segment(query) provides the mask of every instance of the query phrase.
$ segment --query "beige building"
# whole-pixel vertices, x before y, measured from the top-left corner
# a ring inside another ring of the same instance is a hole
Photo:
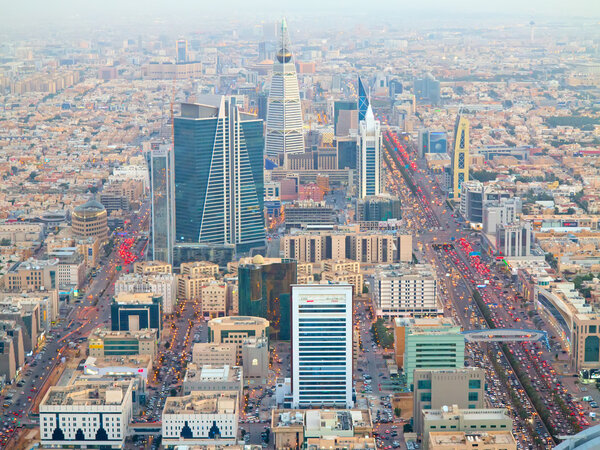
[[[328,259],[322,261],[322,265],[323,271],[330,272],[339,272],[344,271],[357,273],[361,273],[360,262],[348,259],[340,259],[338,260]]]
[[[340,231],[317,233],[309,233],[286,235],[281,238],[280,246],[285,258],[295,259],[300,263],[307,262],[318,263],[326,259],[337,260],[351,259],[360,263],[373,264],[401,262],[412,262],[412,235],[400,231],[392,233],[376,232],[369,231],[363,232],[355,231]]]
[[[13,320],[0,320],[0,376],[5,376],[7,381],[13,380],[17,373],[17,369],[23,365],[25,360],[25,355],[22,328]]]
[[[235,367],[237,358],[237,344],[195,343],[192,348],[192,362],[198,365],[202,365],[207,364],[215,366],[222,366],[226,365]]]
[[[224,446],[237,443],[239,404],[238,393],[225,391],[216,392],[193,392],[188,395],[167,398],[162,413],[162,444],[166,446],[183,445],[199,445],[212,444]]]
[[[344,270],[332,272],[326,271],[321,273],[321,280],[333,281],[335,282],[349,284],[353,286],[353,295],[361,295],[364,283],[363,274]]]
[[[290,450],[302,448],[311,440],[313,445],[322,444],[325,438],[331,444],[337,439],[366,438],[372,438],[373,426],[369,410],[351,409],[323,409],[319,410],[287,409],[278,410],[274,408],[271,413],[271,429],[274,435],[275,447],[280,450]],[[371,439],[365,442],[369,443],[369,447],[349,447],[352,448],[373,448]]]
[[[204,364],[198,365],[191,363],[188,364],[182,387],[183,395],[188,395],[194,391],[206,392],[207,391],[233,392],[237,393],[239,398],[242,399],[243,381],[243,367],[226,365],[222,366],[217,366]]]
[[[180,274],[183,275],[194,275],[192,276],[204,275],[209,277],[213,277],[217,276],[219,272],[219,265],[206,261],[198,261],[196,262],[192,262],[182,263],[180,266]]]
[[[263,318],[258,317],[240,316],[229,316],[225,317],[211,319],[208,323],[209,335],[209,342],[218,344],[223,343],[231,343],[236,344],[236,352],[238,364],[242,362],[242,344],[249,338],[268,337],[268,333],[269,321]]]
[[[102,204],[94,200],[91,200],[86,203],[75,208],[72,213],[71,217],[72,223],[72,231],[74,236],[82,238],[93,237],[97,237],[102,242],[108,241],[108,233],[107,214],[106,210]]]
[[[57,289],[59,285],[58,274],[59,259],[40,260],[28,259],[30,260],[18,263],[12,267],[4,276],[4,285],[7,290],[14,291],[27,291],[45,289]]]
[[[205,284],[200,288],[201,296],[201,306],[203,314],[208,314],[212,317],[221,317],[226,315],[227,307],[227,302],[229,287],[227,283],[220,281],[212,280]]]
[[[484,432],[511,431],[513,427],[513,422],[506,409],[459,409],[455,404],[450,407],[445,406],[438,410],[421,410],[423,427],[422,440],[424,449],[429,448],[429,433],[432,432],[446,431]]]
[[[155,274],[159,273],[170,274],[172,273],[172,265],[165,262],[159,261],[143,261],[134,263],[134,273],[141,274]]]
[[[180,80],[184,79],[189,80],[200,78],[202,75],[202,64],[199,62],[184,62],[180,63],[153,63],[147,64],[142,67],[142,77],[157,80],[171,80],[175,79]]]
[[[268,382],[269,360],[269,352],[268,339],[263,337],[257,338],[256,337],[246,339],[242,345],[242,357],[244,372],[244,376],[247,381],[256,384],[262,384]]]
[[[479,368],[471,367],[433,370],[429,369],[415,369],[413,373],[413,417],[414,431],[418,434],[422,433],[421,410],[438,410],[445,405],[455,405],[463,409],[481,409],[485,407],[485,371]]]
[[[517,450],[517,443],[511,431],[481,432],[463,432],[449,431],[447,432],[430,432],[429,437],[429,450]]]
[[[158,352],[158,343],[157,330],[151,329],[147,329],[136,331],[113,331],[102,328],[97,328],[91,332],[88,338],[89,348],[89,356],[96,357],[132,355],[149,355],[154,359]]]
[[[209,283],[215,280],[214,276],[202,274],[193,275],[187,274],[177,276],[177,293],[178,299],[188,301],[200,300],[202,296],[202,289]]]

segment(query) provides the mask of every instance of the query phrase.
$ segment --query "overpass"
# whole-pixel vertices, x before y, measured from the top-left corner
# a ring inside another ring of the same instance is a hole
[[[467,342],[533,342],[542,341],[548,348],[549,345],[548,337],[546,331],[541,330],[519,329],[484,329],[468,330],[462,332]]]
[[[128,434],[135,435],[160,435],[162,432],[162,422],[147,422],[149,423],[141,422],[136,423],[131,423],[130,428],[130,433]]]

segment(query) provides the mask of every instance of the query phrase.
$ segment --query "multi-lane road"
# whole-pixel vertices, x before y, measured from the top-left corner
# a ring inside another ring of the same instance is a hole
[[[114,291],[114,281],[118,274],[117,268],[121,263],[118,254],[118,238],[113,250],[109,256],[100,260],[100,269],[95,277],[90,277],[82,290],[84,293],[80,299],[60,308],[62,312],[67,312],[50,332],[42,346],[32,355],[26,358],[26,363],[14,383],[2,391],[2,404],[7,404],[8,397],[12,397],[10,406],[3,407],[1,445],[8,449],[13,442],[19,429],[15,425],[27,425],[37,423],[37,418],[31,413],[38,396],[44,394],[47,380],[62,362],[62,357],[72,343],[82,342],[93,329],[101,325],[108,325],[110,314],[110,300]],[[132,216],[127,232],[128,237],[140,238],[140,231],[147,229],[149,210],[149,203],[144,203],[137,214]],[[138,255],[146,245],[145,239],[137,239],[135,250]],[[123,271],[131,270],[131,266],[123,266]]]

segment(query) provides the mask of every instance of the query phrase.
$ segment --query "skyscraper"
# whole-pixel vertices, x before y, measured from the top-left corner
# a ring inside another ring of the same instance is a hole
[[[297,153],[304,153],[303,123],[298,83],[286,22],[284,18],[281,25],[279,47],[275,57],[268,101],[266,132],[266,152],[267,156],[278,158],[280,163],[287,165],[287,155]]]
[[[176,62],[179,63],[184,63],[188,61],[188,45],[187,40],[183,39],[180,39],[176,41]]]
[[[380,122],[375,120],[373,112],[369,105],[364,120],[359,122],[358,148],[359,184],[359,198],[363,199],[367,196],[379,195],[383,190],[383,178],[381,150],[381,135]]]
[[[359,75],[358,80],[358,118],[359,122],[365,120],[366,115],[369,104],[369,100],[361,78]]]
[[[151,148],[150,157],[151,205],[151,258],[173,264],[173,244],[175,229],[173,167],[173,152],[168,145],[153,144]]]
[[[459,113],[455,122],[454,133],[454,137],[452,161],[452,198],[456,200],[460,198],[460,193],[463,183],[469,180],[469,122],[467,118],[463,116]]]
[[[312,285],[292,285],[292,382],[293,408],[300,408],[327,406],[347,408],[353,407],[352,388],[352,349],[353,345],[352,310],[352,286],[348,284],[316,284]]]
[[[263,208],[263,152],[264,146],[262,121],[255,116],[240,111],[233,97],[217,97],[216,106],[185,103],[181,105],[181,116],[174,119],[174,166],[175,180],[176,244],[209,244],[215,246],[235,245],[237,253],[247,253],[253,248],[263,247],[265,243],[265,230]]]

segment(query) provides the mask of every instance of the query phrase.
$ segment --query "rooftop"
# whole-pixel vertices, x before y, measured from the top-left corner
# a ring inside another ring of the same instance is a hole
[[[88,339],[96,339],[119,338],[126,338],[149,339],[156,339],[157,330],[150,329],[146,329],[131,331],[114,331],[107,328],[97,328],[91,332]]]
[[[128,391],[132,390],[133,384],[133,380],[122,381],[102,380],[95,381],[78,381],[68,386],[51,386],[40,406],[40,409],[43,413],[44,407],[53,406],[91,406],[114,405],[122,405],[126,399]]]
[[[193,392],[189,395],[177,397],[168,397],[163,410],[163,414],[237,414],[238,394],[234,392],[228,391],[226,392]]]
[[[211,382],[234,381],[240,381],[242,378],[242,371],[241,367],[237,366],[232,367],[228,365],[219,366],[209,365],[198,365],[190,362],[187,367],[187,372],[185,376],[185,381]]]
[[[453,448],[458,445],[464,445],[468,443],[471,445],[480,443],[485,445],[489,445],[493,444],[498,445],[516,445],[515,439],[510,431],[502,431],[482,433],[468,433],[459,431],[457,432],[430,432],[429,437],[429,446],[446,446]]]

